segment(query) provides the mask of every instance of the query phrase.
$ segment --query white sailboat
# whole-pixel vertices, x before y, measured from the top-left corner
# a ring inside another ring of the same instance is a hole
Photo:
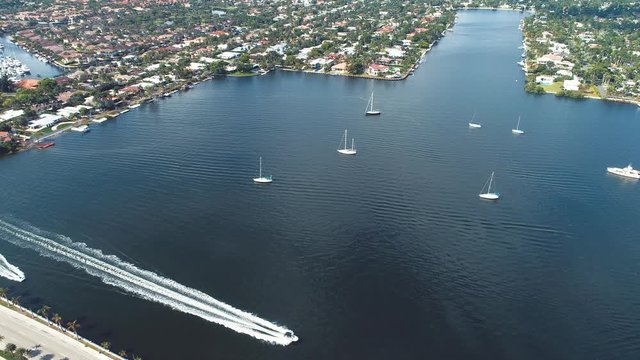
[[[344,136],[344,140],[341,142],[340,146],[342,146],[343,141],[344,143],[344,148],[338,149],[337,151],[342,154],[347,155],[355,155],[357,152],[354,146],[354,140],[352,137],[351,148],[347,148],[348,137],[347,136],[347,129],[345,129]]]
[[[366,116],[373,115],[379,115],[382,113],[378,110],[375,110],[373,109],[374,93],[372,92],[371,96],[367,105],[367,108],[365,114]]]
[[[518,118],[517,127],[514,129],[512,129],[512,133],[518,135],[524,134],[524,131],[519,129],[520,121],[520,115]]]
[[[482,126],[481,124],[473,122],[475,118],[476,113],[474,112],[473,116],[472,117],[471,122],[469,122],[469,128],[481,128]]]
[[[500,198],[500,193],[496,192],[495,191],[495,187],[493,179],[494,179],[494,173],[493,171],[488,182],[488,188],[486,182],[485,185],[481,191],[479,195],[480,198],[488,200],[496,200]],[[494,189],[493,193],[491,190],[493,184],[494,185]],[[484,192],[484,191],[486,187],[486,192]]]
[[[274,180],[272,180],[272,175],[264,176],[262,174],[262,158],[260,157],[259,176],[260,177],[254,178],[253,177],[253,181],[256,183],[262,184],[266,183],[270,183]]]

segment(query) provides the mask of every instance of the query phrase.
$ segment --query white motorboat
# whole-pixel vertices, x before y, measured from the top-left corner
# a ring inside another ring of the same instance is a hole
[[[607,172],[610,173],[620,176],[635,179],[640,179],[640,171],[635,169],[633,169],[631,164],[624,168],[608,167],[607,168]]]

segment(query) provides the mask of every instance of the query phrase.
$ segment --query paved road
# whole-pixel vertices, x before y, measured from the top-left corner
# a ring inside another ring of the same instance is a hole
[[[59,360],[63,359],[76,360],[86,360],[101,359],[107,360],[110,358],[86,346],[72,338],[37,321],[23,314],[0,305],[0,335],[5,337],[1,344],[2,348],[9,342],[16,344],[17,346],[29,349],[36,345],[40,345],[32,354],[31,359],[52,360]]]

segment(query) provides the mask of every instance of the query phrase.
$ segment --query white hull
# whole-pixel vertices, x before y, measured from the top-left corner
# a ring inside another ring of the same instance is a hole
[[[337,151],[342,154],[347,155],[354,155],[358,152],[356,150],[348,149],[338,149]]]
[[[380,115],[382,113],[379,111],[368,111],[364,114],[368,116]]]
[[[482,126],[481,124],[473,123],[469,123],[469,127],[472,128],[481,128]]]
[[[273,181],[272,178],[260,177],[256,178],[253,178],[253,181],[256,183],[260,184],[271,183]]]
[[[633,169],[629,167],[625,168],[620,168],[608,167],[606,172],[611,173],[620,176],[628,178],[636,179],[640,179],[640,171]]]
[[[499,199],[500,195],[499,193],[482,193],[484,194],[479,194],[479,197],[483,199],[490,200],[495,200]]]
[[[71,131],[77,132],[86,133],[90,131],[90,128],[88,126],[84,125],[77,127],[73,127],[72,126]]]
[[[516,129],[512,129],[512,133],[518,135],[524,134],[524,131]]]

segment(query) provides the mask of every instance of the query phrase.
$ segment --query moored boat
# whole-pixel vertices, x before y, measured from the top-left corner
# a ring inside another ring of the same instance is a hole
[[[634,169],[633,169],[631,164],[624,168],[608,167],[607,168],[607,172],[610,173],[620,176],[635,179],[640,179],[640,170]]]
[[[55,143],[53,142],[45,142],[47,143],[42,143],[35,146],[39,149],[46,149],[55,145]]]

